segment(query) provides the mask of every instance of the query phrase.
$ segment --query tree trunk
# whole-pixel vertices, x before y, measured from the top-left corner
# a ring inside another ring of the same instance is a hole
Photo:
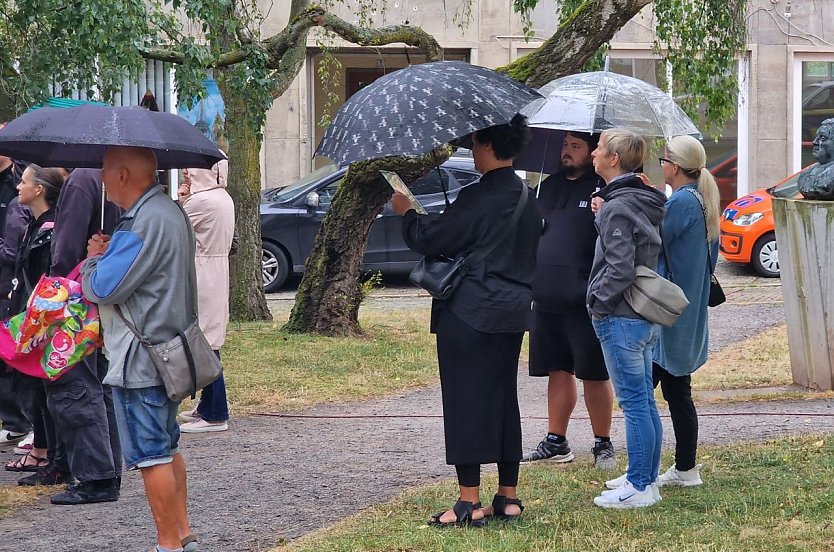
[[[614,34],[653,0],[587,0],[561,25],[557,31],[536,50],[497,70],[532,87],[540,87],[554,79],[578,72],[603,44],[611,40]]]
[[[229,145],[228,158],[234,162],[229,163],[228,190],[235,204],[236,227],[240,240],[238,253],[230,258],[231,289],[230,298],[230,316],[232,320],[241,321],[271,320],[272,316],[267,306],[264,290],[261,263],[262,259],[260,217],[260,155],[261,138],[254,130],[248,114],[245,95],[238,93],[226,83],[224,71],[217,71],[217,82],[225,104],[225,118],[224,131]]]
[[[395,171],[408,184],[434,169],[436,163],[443,163],[452,151],[445,146],[424,156],[409,158],[386,158],[353,164],[332,201],[330,211],[326,214],[310,255],[306,261],[304,275],[296,296],[296,301],[288,322],[284,327],[286,331],[316,333],[333,336],[362,335],[358,320],[359,307],[363,297],[360,279],[362,262],[371,226],[392,194],[392,189],[379,174],[380,169]]]
[[[304,275],[296,296],[296,301],[285,329],[289,331],[316,333],[334,336],[361,335],[358,319],[359,306],[363,297],[360,279],[363,256],[366,248],[371,225],[393,192],[386,182],[372,176],[370,182],[361,180],[361,176],[351,169],[332,200],[331,209],[325,216],[320,230],[316,237],[312,251],[306,262]]]

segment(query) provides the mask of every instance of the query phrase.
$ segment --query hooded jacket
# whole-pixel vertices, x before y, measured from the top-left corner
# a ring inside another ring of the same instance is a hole
[[[190,194],[183,200],[182,205],[193,227],[196,240],[196,255],[195,260],[197,281],[199,324],[213,350],[219,350],[224,343],[229,316],[229,255],[235,227],[234,202],[226,190],[228,167],[228,161],[222,160],[210,169],[187,169],[191,181]]]
[[[623,294],[632,284],[635,278],[635,267],[641,264],[655,270],[662,247],[659,231],[665,212],[665,195],[660,191],[645,185],[637,176],[629,175],[610,183],[596,194],[605,200],[596,218],[596,226],[599,236],[596,243],[595,252],[586,299],[589,314],[594,319],[600,319],[611,315],[635,318],[641,318],[624,300]]]

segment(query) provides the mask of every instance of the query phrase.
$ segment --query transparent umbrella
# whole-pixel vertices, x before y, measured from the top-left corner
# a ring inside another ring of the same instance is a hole
[[[538,127],[589,132],[600,132],[612,127],[624,127],[645,136],[669,138],[679,135],[691,135],[700,139],[702,135],[691,120],[666,92],[648,83],[632,77],[605,71],[598,71],[571,75],[554,80],[542,87],[539,91],[545,98],[531,102],[522,112],[529,117],[529,125]]]
[[[667,93],[648,83],[632,77],[605,71],[576,74],[553,80],[538,90],[544,98],[534,100],[522,109],[522,114],[528,116],[528,123],[537,134],[535,142],[538,147],[531,148],[516,161],[515,167],[538,171],[542,164],[542,149],[551,150],[555,141],[560,148],[563,134],[548,135],[547,129],[598,133],[614,127],[626,128],[644,136],[668,138],[680,135],[691,135],[700,139],[702,135],[692,121]]]

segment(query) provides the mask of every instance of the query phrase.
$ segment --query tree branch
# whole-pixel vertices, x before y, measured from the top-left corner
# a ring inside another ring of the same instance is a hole
[[[536,50],[497,70],[532,87],[539,87],[556,78],[578,72],[600,47],[652,0],[586,0],[558,30]]]
[[[324,13],[319,20],[319,25],[332,31],[349,42],[363,46],[378,46],[396,43],[403,43],[418,48],[429,62],[443,59],[443,50],[434,37],[426,32],[422,28],[405,25],[396,25],[375,29],[362,28],[349,23],[330,13]]]
[[[306,39],[308,31],[313,27],[320,26],[328,29],[350,42],[362,46],[378,46],[396,43],[401,43],[418,48],[428,61],[443,60],[443,51],[438,42],[421,28],[404,25],[397,25],[374,29],[367,29],[353,25],[334,15],[326,12],[321,6],[307,6],[308,0],[294,0],[292,10],[301,10],[280,33],[262,41],[261,45],[267,53],[269,60],[266,67],[273,70],[293,72],[294,63],[286,63],[285,56],[290,50],[306,49]],[[144,58],[179,64],[186,62],[186,57],[174,47],[140,48],[140,53]],[[239,48],[225,53],[207,64],[207,68],[224,68],[245,61],[249,54],[247,50]]]
[[[158,47],[160,48],[151,48],[139,49],[140,55],[146,59],[150,59],[177,64],[185,64],[186,58],[183,54],[172,47],[170,48]],[[223,68],[231,66],[244,61],[248,58],[249,53],[242,49],[237,49],[221,55],[216,59],[206,64],[206,68]]]

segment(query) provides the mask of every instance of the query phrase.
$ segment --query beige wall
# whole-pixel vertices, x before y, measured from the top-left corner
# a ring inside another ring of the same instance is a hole
[[[793,172],[793,69],[795,56],[811,53],[834,60],[834,0],[792,1],[789,24],[785,17],[787,0],[749,0],[749,82],[744,83],[748,97],[748,118],[739,130],[740,140],[746,139],[749,190],[766,187]],[[421,26],[436,37],[443,47],[454,52],[454,59],[462,58],[486,67],[498,67],[527,52],[537,44],[523,42],[520,23],[506,0],[473,0],[471,22],[463,30],[454,22],[452,13],[443,12],[443,3],[436,0],[388,0],[386,12],[374,15],[374,23],[381,25],[408,23]],[[269,112],[264,137],[264,185],[270,187],[288,183],[311,170],[310,155],[322,134],[314,119],[322,104],[321,87],[314,72],[317,62],[317,40],[310,38],[308,62],[293,85]],[[653,36],[653,15],[648,7],[624,27],[611,42],[614,52],[646,52],[651,49]],[[352,49],[342,57],[345,67],[374,67],[383,62],[386,69],[405,66],[404,46],[400,45],[375,49]],[[553,3],[543,0],[534,12],[534,30],[537,38],[549,37],[555,28],[557,16]],[[276,1],[264,26],[270,33],[280,30],[286,22],[286,0]],[[351,20],[349,11],[343,8],[342,16]],[[344,83],[339,83],[340,94],[344,94]]]

